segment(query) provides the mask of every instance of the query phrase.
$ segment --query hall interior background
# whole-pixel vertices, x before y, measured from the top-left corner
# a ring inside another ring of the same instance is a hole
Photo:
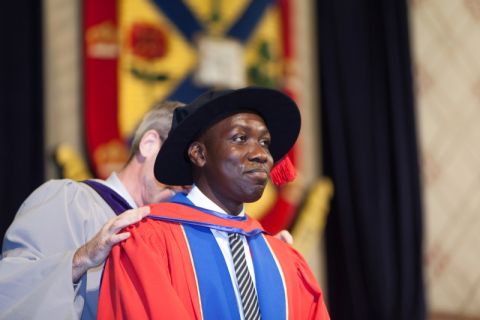
[[[480,0],[412,0],[407,2],[413,77],[423,211],[423,267],[428,319],[480,319],[480,256],[475,252],[479,242],[480,216],[480,172],[477,167],[480,162],[480,128],[477,124],[480,118]],[[81,152],[85,150],[82,117],[82,66],[80,2],[67,0],[46,0],[41,3],[34,1],[3,2],[0,6],[0,33],[4,39],[0,45],[0,112],[2,160],[1,165],[2,179],[0,203],[3,227],[9,224],[15,209],[34,188],[47,179],[59,177],[51,158],[51,150],[60,143],[67,142]],[[320,63],[318,46],[323,46],[316,29],[316,0],[296,1],[293,10],[295,18],[296,65],[298,94],[305,120],[302,135],[302,167],[312,179],[322,177],[321,143],[318,135],[320,131],[321,97],[319,78]],[[308,260],[315,268],[323,289],[327,292],[323,244],[321,240],[313,248]],[[20,61],[13,59],[20,51],[34,53],[26,56]],[[31,180],[14,193],[21,179]],[[370,5],[381,5],[382,1],[370,1]],[[29,20],[28,25],[15,19]],[[33,164],[25,161],[37,157]],[[12,88],[17,89],[12,99]],[[347,9],[349,1],[343,1]],[[34,132],[29,137],[27,130]],[[13,108],[21,113],[15,114]]]

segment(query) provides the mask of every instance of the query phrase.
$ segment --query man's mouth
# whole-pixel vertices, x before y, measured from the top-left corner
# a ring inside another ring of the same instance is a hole
[[[268,177],[268,175],[267,170],[266,170],[262,168],[256,168],[258,169],[253,169],[245,171],[244,174],[254,179],[262,180],[266,180]]]

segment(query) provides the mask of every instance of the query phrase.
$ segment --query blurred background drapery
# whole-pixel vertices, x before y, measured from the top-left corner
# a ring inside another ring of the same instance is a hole
[[[321,84],[323,156],[326,175],[332,177],[335,190],[326,229],[328,289],[331,315],[333,319],[425,319],[422,261],[422,216],[415,117],[408,23],[406,3],[402,1],[365,0],[319,1],[318,27],[320,38],[320,80]]]
[[[0,201],[1,213],[0,236],[4,234],[15,212],[26,197],[39,185],[44,181],[43,107],[42,38],[42,7],[39,1],[5,1],[0,4],[0,115],[0,147],[1,151],[0,164]]]

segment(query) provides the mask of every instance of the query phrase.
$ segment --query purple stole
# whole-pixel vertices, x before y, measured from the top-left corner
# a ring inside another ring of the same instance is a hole
[[[94,180],[86,180],[82,182],[89,186],[97,192],[102,198],[111,208],[115,212],[116,216],[132,208],[125,199],[112,189],[104,184]]]

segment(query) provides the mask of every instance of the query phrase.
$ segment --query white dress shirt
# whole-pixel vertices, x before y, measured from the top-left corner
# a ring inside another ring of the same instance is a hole
[[[233,261],[229,244],[229,240],[227,232],[214,229],[210,229],[216,240],[219,246],[225,260],[230,276],[236,297],[240,313],[240,318],[244,320],[243,309],[235,272]],[[220,213],[228,216],[228,214],[201,192],[199,188],[194,185],[187,197],[194,205],[200,207]],[[241,235],[240,236],[242,240],[247,264],[248,270],[252,278],[254,284],[255,286],[255,277],[252,258],[248,244],[245,236]],[[243,208],[242,211],[238,216],[244,216],[245,213]]]

